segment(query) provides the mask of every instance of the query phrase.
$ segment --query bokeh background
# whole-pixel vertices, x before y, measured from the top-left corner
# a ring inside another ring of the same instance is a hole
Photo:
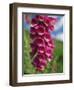
[[[48,73],[62,73],[63,71],[63,39],[64,41],[63,36],[63,27],[64,15],[50,15],[50,14],[46,16],[52,17],[57,19],[57,24],[56,22],[54,30],[55,31],[51,32],[52,37],[55,41],[55,45],[54,56],[53,60],[50,62],[49,62],[47,66],[43,72],[39,72],[35,70],[34,65],[33,67],[32,62],[30,54],[31,50],[30,43],[31,40],[30,35],[30,31],[29,33],[30,29],[31,23],[32,18],[34,18],[36,14],[27,14],[23,13],[22,18],[23,33],[24,31],[23,38],[24,42],[23,49],[24,47],[23,54],[24,52],[23,56],[24,54],[23,62],[23,66],[24,64],[22,71],[23,69],[24,74],[33,74]]]

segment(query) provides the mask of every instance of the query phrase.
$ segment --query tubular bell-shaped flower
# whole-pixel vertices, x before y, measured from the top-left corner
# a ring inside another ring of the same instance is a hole
[[[36,69],[36,70],[41,71],[43,71],[47,65],[48,61],[51,61],[53,57],[53,53],[55,45],[54,42],[54,40],[52,39],[50,31],[53,31],[54,30],[54,26],[56,22],[56,19],[51,17],[49,17],[45,15],[37,15],[32,19],[30,31],[31,42],[32,40],[31,45],[32,50],[31,54],[35,56],[33,59],[33,62],[32,63]]]

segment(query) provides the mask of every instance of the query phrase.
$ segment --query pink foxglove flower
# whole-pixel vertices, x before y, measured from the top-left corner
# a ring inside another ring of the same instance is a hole
[[[54,41],[51,36],[51,32],[49,32],[54,30],[54,26],[56,22],[56,19],[54,18],[43,15],[35,15],[37,16],[32,19],[30,32],[31,40],[32,41],[31,44],[32,51],[31,54],[35,56],[33,62],[32,63],[36,69],[36,70],[41,71],[43,71],[47,65],[48,61],[51,61],[53,57],[53,53],[54,49],[55,46]]]

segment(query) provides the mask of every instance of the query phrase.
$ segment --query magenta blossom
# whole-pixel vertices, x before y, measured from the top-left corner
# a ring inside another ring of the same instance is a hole
[[[32,41],[31,44],[32,52],[30,53],[34,56],[32,64],[33,64],[36,69],[36,70],[41,71],[43,71],[47,65],[48,61],[51,61],[53,57],[53,53],[55,45],[54,40],[52,39],[50,31],[53,31],[54,30],[54,26],[57,20],[55,18],[49,17],[45,15],[35,15],[37,16],[33,18],[31,24],[30,32],[31,40]]]

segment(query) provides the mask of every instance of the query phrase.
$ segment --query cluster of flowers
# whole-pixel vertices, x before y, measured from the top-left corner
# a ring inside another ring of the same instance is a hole
[[[51,31],[55,30],[54,29],[54,26],[56,22],[56,19],[54,18],[43,15],[37,15],[33,18],[32,19],[30,31],[30,36],[32,41],[31,44],[32,52],[30,53],[34,56],[35,55],[34,59],[32,64],[35,66],[36,70],[41,71],[43,71],[47,65],[48,61],[51,61],[53,57],[53,51],[55,46],[54,41],[51,36]]]

